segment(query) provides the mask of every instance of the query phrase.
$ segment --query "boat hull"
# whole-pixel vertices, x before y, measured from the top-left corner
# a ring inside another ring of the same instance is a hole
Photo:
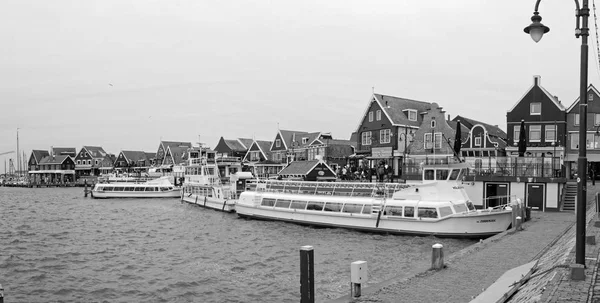
[[[220,211],[227,212],[235,212],[235,200],[230,200],[211,197],[195,194],[191,194],[187,193],[182,197],[182,201],[188,203],[197,205],[202,207]]]
[[[392,218],[384,215],[370,214],[372,215],[360,214],[318,212],[302,210],[277,210],[273,208],[258,206],[249,206],[237,203],[236,208],[237,215],[244,218],[281,221],[305,225],[325,227],[336,227],[370,232],[427,236],[462,238],[485,238],[507,230],[512,221],[510,211],[489,213],[479,212],[466,215],[458,215],[438,220],[428,220]]]
[[[106,198],[179,198],[181,194],[179,190],[168,191],[164,192],[127,192],[119,191],[115,192],[97,191],[92,190],[92,197],[95,198],[105,199]]]

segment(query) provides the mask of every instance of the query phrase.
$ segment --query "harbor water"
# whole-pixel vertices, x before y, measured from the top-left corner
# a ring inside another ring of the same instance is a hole
[[[177,199],[110,199],[102,200],[83,198],[83,188],[0,188],[0,283],[4,287],[5,302],[233,302],[298,302],[300,297],[299,247],[306,245],[314,246],[316,300],[321,303],[350,293],[350,265],[354,260],[368,261],[369,285],[427,267],[431,259],[431,245],[442,242],[446,254],[451,254],[475,242],[470,240],[374,234],[331,228],[315,228],[279,222],[240,219],[234,214],[223,213],[182,203]]]

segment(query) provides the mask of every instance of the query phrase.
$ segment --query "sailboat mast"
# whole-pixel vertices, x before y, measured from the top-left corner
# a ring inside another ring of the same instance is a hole
[[[19,178],[20,174],[20,162],[19,145],[19,128],[17,128],[17,150],[16,154],[17,158],[17,175]]]

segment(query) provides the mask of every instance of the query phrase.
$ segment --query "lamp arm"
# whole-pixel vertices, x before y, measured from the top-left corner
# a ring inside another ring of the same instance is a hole
[[[575,27],[576,33],[579,32],[580,28],[580,23],[581,11],[580,7],[579,0],[574,0],[576,7],[576,29]],[[537,13],[538,13],[539,5],[541,1],[542,0],[537,0],[535,6],[534,10],[534,14]],[[579,34],[576,34],[577,37],[579,37]]]

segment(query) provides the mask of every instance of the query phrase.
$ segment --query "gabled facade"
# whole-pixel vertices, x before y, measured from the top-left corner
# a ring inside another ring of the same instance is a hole
[[[333,169],[321,160],[317,159],[316,160],[302,161],[296,161],[292,162],[279,172],[278,175],[283,179],[287,179],[307,181],[332,181],[336,180],[336,175]]]
[[[586,155],[589,165],[589,171],[593,169],[596,175],[600,175],[600,92],[590,83],[587,92],[587,115],[586,128],[587,132],[586,137]],[[580,98],[577,98],[573,104],[567,110],[567,132],[565,165],[567,166],[568,177],[573,177],[577,170],[577,160],[579,152],[580,106]]]
[[[74,158],[76,174],[76,178],[83,176],[96,176],[100,175],[100,170],[99,168],[101,163],[107,154],[102,147],[96,146],[83,146],[79,153]]]
[[[431,103],[431,109],[424,113],[421,126],[414,132],[413,139],[409,146],[407,152],[410,156],[405,163],[420,163],[425,161],[425,163],[442,162],[454,157],[453,142],[455,135],[455,129],[453,129],[445,118],[445,111],[435,103]]]
[[[356,154],[364,156],[364,163],[354,164],[372,168],[377,167],[380,162],[385,162],[392,167],[395,175],[400,175],[403,159],[408,158],[408,146],[410,145],[416,131],[421,125],[423,121],[423,115],[432,107],[432,103],[384,95],[378,94],[373,94],[370,98],[366,108],[360,119],[357,127],[355,131],[357,140],[356,145]]]
[[[29,158],[28,165],[28,169],[30,172],[39,170],[40,168],[39,164],[41,160],[45,157],[49,156],[49,152],[45,150],[32,150],[32,152]]]
[[[454,118],[450,123],[451,127],[456,130],[459,120],[461,127],[461,145],[460,158],[471,164],[475,169],[481,169],[491,167],[496,167],[496,158],[506,156],[505,149],[507,145],[507,136],[505,132],[497,126],[492,125],[459,115]]]
[[[160,165],[164,161],[168,146],[169,147],[182,147],[191,148],[192,146],[191,142],[166,141],[160,141],[158,149],[156,153],[155,154],[154,164]]]
[[[75,163],[70,155],[60,155],[56,156],[48,155],[43,158],[39,163],[39,169],[31,172],[33,182],[49,184],[50,183],[58,183],[73,182],[75,173]]]
[[[162,162],[162,165],[179,165],[186,164],[188,161],[189,152],[190,148],[183,146],[179,146],[175,147],[171,146],[168,146],[166,152],[165,156]]]
[[[304,157],[302,145],[306,145],[311,137],[315,137],[319,133],[311,133],[302,131],[282,130],[279,129],[269,149],[273,156],[271,160],[278,163],[288,163],[295,160],[300,160]]]
[[[142,151],[121,151],[117,157],[114,163],[114,169],[121,170],[126,172],[141,171],[147,170],[151,163],[147,156],[147,153]]]
[[[250,146],[248,151],[244,157],[242,162],[249,167],[249,170],[257,177],[262,177],[267,178],[271,176],[275,176],[285,165],[285,164],[271,160],[273,156],[269,149],[273,143],[272,141],[264,141],[254,140]]]
[[[222,136],[214,149],[217,153],[217,157],[221,158],[224,157],[239,157],[240,159],[244,157],[253,141],[252,139],[243,138],[233,139],[226,139]]]
[[[508,145],[506,149],[508,155],[514,156],[518,156],[518,149],[517,145],[519,138],[521,120],[525,122],[525,127],[527,142],[527,147],[526,156],[533,157],[564,157],[566,133],[566,109],[556,96],[554,96],[541,86],[541,76],[534,76],[533,80],[533,84],[517,102],[507,113],[507,141]]]

